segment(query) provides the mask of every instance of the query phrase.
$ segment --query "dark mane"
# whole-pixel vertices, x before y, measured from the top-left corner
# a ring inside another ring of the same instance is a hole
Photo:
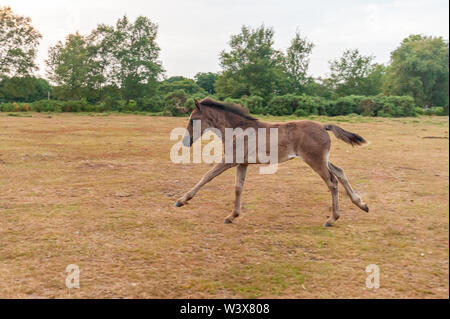
[[[240,105],[232,103],[220,102],[210,98],[206,98],[202,100],[201,99],[200,104],[204,106],[222,110],[226,112],[229,112],[245,118],[245,119],[252,120],[258,120],[249,114],[248,110]]]

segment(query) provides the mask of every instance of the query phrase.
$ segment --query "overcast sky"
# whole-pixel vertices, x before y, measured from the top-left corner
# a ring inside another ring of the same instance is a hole
[[[0,5],[9,5],[16,13],[32,17],[33,24],[43,35],[38,55],[38,60],[41,67],[40,74],[44,75],[48,47],[65,38],[67,34],[78,31],[83,34],[89,33],[98,23],[114,24],[117,19],[125,14],[132,19],[143,14],[159,25],[158,43],[161,48],[160,58],[168,76],[181,75],[192,78],[197,72],[220,71],[218,57],[221,50],[227,48],[231,35],[238,33],[243,24],[255,27],[263,24],[275,28],[275,49],[285,49],[297,30],[315,44],[311,58],[310,73],[315,76],[325,75],[328,71],[328,61],[340,56],[345,49],[358,48],[363,54],[374,55],[377,62],[385,63],[389,61],[390,52],[398,46],[402,39],[411,34],[424,34],[449,38],[449,2],[445,0],[396,0],[392,1],[376,0],[368,1],[344,0],[340,1],[328,0],[305,1],[295,0],[148,0],[71,0],[0,0]]]

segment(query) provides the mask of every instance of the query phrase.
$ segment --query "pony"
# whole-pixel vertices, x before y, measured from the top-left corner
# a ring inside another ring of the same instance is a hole
[[[208,97],[199,102],[195,100],[195,108],[190,115],[189,122],[182,142],[184,146],[191,147],[194,142],[194,121],[200,121],[201,135],[212,128],[219,131],[222,141],[225,145],[226,128],[241,128],[244,132],[248,129],[266,129],[268,136],[271,129],[277,129],[278,135],[278,164],[297,158],[303,159],[323,180],[331,192],[332,202],[332,214],[324,225],[329,228],[340,218],[338,198],[338,184],[341,183],[352,202],[363,211],[369,212],[369,208],[358,193],[354,191],[347,178],[343,169],[329,162],[331,142],[328,132],[332,132],[338,139],[353,146],[358,146],[367,142],[358,134],[349,132],[334,124],[323,124],[305,120],[294,121],[279,123],[265,122],[251,116],[245,108],[237,104],[218,102]],[[256,161],[249,161],[250,155],[256,152],[246,145],[244,152],[244,161],[236,161],[236,154],[233,154],[233,161],[226,161],[225,157],[203,176],[197,184],[176,201],[175,206],[181,207],[187,204],[203,186],[225,171],[237,166],[235,184],[235,197],[234,208],[231,214],[225,218],[225,223],[230,224],[241,214],[241,198],[248,165],[261,164],[260,156],[256,156]],[[233,141],[235,147],[237,138],[235,135]],[[267,145],[271,142],[266,137]],[[237,148],[233,147],[234,153]]]

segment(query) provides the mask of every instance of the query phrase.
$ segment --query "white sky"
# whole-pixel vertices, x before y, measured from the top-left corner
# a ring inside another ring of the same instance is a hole
[[[384,63],[389,61],[390,52],[397,47],[403,38],[415,33],[449,38],[449,2],[445,0],[395,0],[391,1],[379,0],[344,0],[340,1],[326,0],[316,1],[286,0],[132,0],[125,1],[113,0],[0,0],[0,5],[9,5],[16,13],[32,17],[33,24],[43,35],[37,61],[41,67],[39,74],[45,75],[44,61],[47,56],[48,47],[63,39],[68,34],[78,31],[83,34],[89,33],[98,23],[114,24],[117,19],[125,14],[133,19],[139,15],[145,15],[159,25],[158,43],[161,48],[160,58],[168,76],[181,75],[192,78],[197,72],[219,71],[218,55],[221,50],[227,48],[231,35],[238,33],[243,24],[255,27],[263,24],[275,28],[275,48],[285,50],[297,29],[316,45],[311,56],[310,73],[317,77],[328,73],[328,61],[340,56],[346,48],[359,48],[362,53],[375,55],[377,62]]]

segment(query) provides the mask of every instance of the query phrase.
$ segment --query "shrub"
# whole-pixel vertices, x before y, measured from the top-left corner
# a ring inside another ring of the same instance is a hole
[[[3,112],[12,112],[14,111],[14,107],[12,103],[5,103],[0,105],[0,111]]]
[[[447,104],[443,106],[445,115],[449,115],[449,105]]]
[[[424,112],[423,108],[419,107],[415,107],[415,111],[417,115],[423,115],[424,113]]]
[[[368,116],[397,117],[423,115],[448,115],[448,106],[424,110],[416,105],[413,98],[409,96],[385,96],[381,95],[373,96],[348,96],[339,98],[335,100],[329,100],[323,97],[304,95],[287,94],[280,96],[273,96],[267,104],[261,96],[244,96],[240,99],[225,98],[225,102],[239,104],[247,108],[251,113],[278,116],[294,114],[298,116],[321,115],[333,116],[354,114]],[[106,94],[100,105],[94,105],[85,100],[73,100],[69,101],[49,100],[45,99],[31,103],[6,103],[0,104],[0,112],[20,112],[25,111],[48,112],[98,112],[109,111],[130,112],[134,113],[139,111],[169,114],[176,116],[191,112],[195,108],[194,99],[200,100],[205,97],[205,93],[198,93],[188,96],[183,90],[168,93],[163,99],[159,94],[149,98],[145,97],[134,100],[130,100],[128,104],[124,101]]]
[[[315,96],[310,96],[306,95],[302,95],[297,97],[298,101],[298,108],[303,110],[303,112],[298,111],[300,112],[298,113],[304,113],[307,115],[325,115],[326,113],[326,103],[324,98]],[[297,111],[296,109],[296,113],[297,115]]]
[[[136,112],[138,109],[137,102],[134,100],[129,100],[127,105],[126,103],[124,106],[125,107],[127,111],[132,112]]]
[[[113,96],[107,95],[103,100],[101,104],[104,110],[108,111],[115,110],[116,110],[120,103],[118,99],[111,97]]]
[[[368,97],[363,96],[359,96],[351,95],[352,96],[347,96],[339,98],[338,98],[332,106],[332,107],[327,110],[327,114],[332,116],[341,115],[346,115],[352,113],[360,114],[362,110],[360,106],[362,101],[366,99]]]
[[[443,116],[447,115],[444,107],[436,107],[435,112],[435,114],[439,116]]]
[[[61,103],[63,113],[64,112],[88,112],[89,110],[88,105],[89,107],[89,105],[86,100],[72,100],[70,101],[66,101]],[[54,108],[58,105],[54,103],[50,103],[50,108]]]
[[[298,109],[295,111],[295,115],[301,117],[310,115],[309,114],[306,110],[302,109]]]
[[[187,99],[184,105],[185,108],[187,113],[191,113],[195,108],[195,104],[194,99],[195,98],[191,97]]]
[[[366,116],[377,116],[378,112],[380,111],[381,105],[381,104],[375,102],[373,98],[369,97],[368,98],[361,100],[359,107],[359,114]]]
[[[299,106],[299,101],[298,97],[292,94],[288,94],[281,96],[275,96],[271,99],[267,108],[266,109],[267,114],[276,115],[291,115],[296,111]]]
[[[56,112],[60,112],[62,111],[60,105],[61,104],[57,101],[52,100],[48,100],[44,99],[46,100],[35,101],[37,102],[32,103],[32,110],[38,112],[52,112],[52,111]]]
[[[415,108],[416,106],[412,97],[408,96],[381,96],[380,99],[384,105],[383,108],[383,112],[391,115],[396,117],[407,116],[415,116],[416,114]]]
[[[149,111],[154,112],[160,112],[164,110],[164,101],[162,97],[158,95],[157,95],[155,96],[154,96],[149,99],[150,107]]]
[[[136,100],[137,104],[137,108],[139,111],[150,112],[158,112],[162,111],[164,107],[164,103],[162,99],[158,96],[153,96],[155,97],[147,98],[149,97],[139,98]]]
[[[169,111],[173,116],[181,115],[180,114],[179,109],[184,106],[185,102],[186,104],[187,97],[186,93],[182,90],[176,90],[178,91],[168,93],[165,97],[164,100],[165,110]]]
[[[230,103],[237,104],[243,106],[244,106],[244,104],[242,100],[240,99],[231,98],[227,98],[223,101],[226,103]]]
[[[247,97],[244,102],[245,106],[248,109],[250,113],[258,114],[262,113],[263,109],[262,109],[264,104],[264,100],[262,97],[255,95],[253,96]]]
[[[429,108],[425,110],[422,109],[423,114],[430,116],[435,115],[439,116],[443,116],[448,115],[448,114],[445,107],[437,107],[433,108]]]

